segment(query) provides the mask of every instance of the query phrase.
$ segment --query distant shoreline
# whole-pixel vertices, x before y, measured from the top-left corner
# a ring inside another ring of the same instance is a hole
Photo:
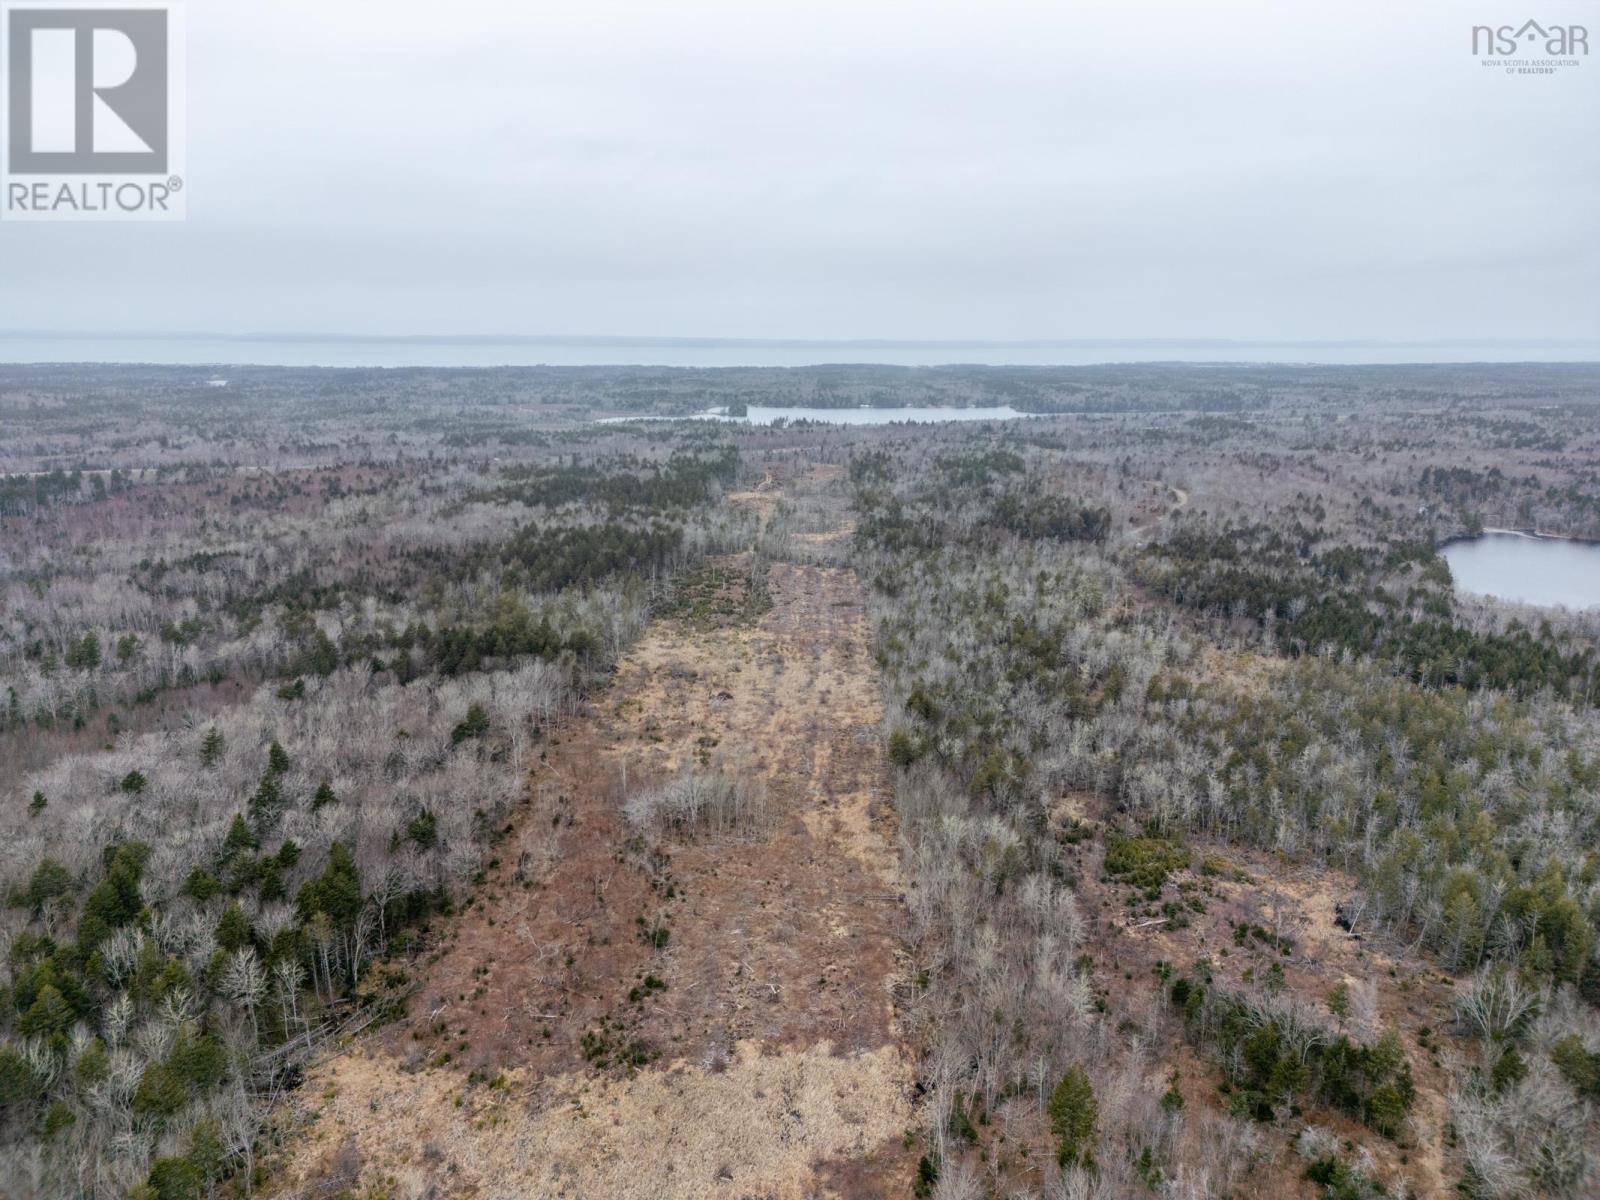
[[[1587,546],[1600,546],[1600,539],[1568,534],[1502,527],[1484,527],[1477,532],[1453,534],[1438,542],[1436,550],[1442,551],[1450,546],[1477,541],[1487,536],[1503,536],[1516,537],[1528,540],[1546,540],[1567,542]]]
[[[16,366],[154,366],[396,369],[419,368],[603,367],[715,369],[878,367],[889,369],[1027,369],[1125,367],[1253,370],[1338,368],[1447,370],[1478,366],[1572,368],[1600,366],[1600,341],[1553,340],[1464,341],[1292,341],[1197,339],[996,340],[651,338],[629,336],[245,334],[0,331],[0,363]]]
[[[1478,535],[1467,535],[1462,538],[1450,539],[1455,541],[1468,540],[1473,537],[1491,534],[1517,536],[1537,540],[1558,540],[1575,542],[1588,545],[1600,545],[1600,539],[1590,538],[1566,534],[1525,529],[1494,527],[1484,527]]]

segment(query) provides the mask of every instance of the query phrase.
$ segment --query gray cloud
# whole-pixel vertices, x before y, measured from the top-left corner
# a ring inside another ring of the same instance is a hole
[[[1476,14],[1444,0],[1313,6],[1257,3],[809,3],[545,4],[192,0],[190,7],[189,222],[176,226],[0,225],[0,327],[574,333],[827,337],[1584,338],[1600,332],[1600,138],[1595,138],[1600,60],[1549,78],[1514,78],[1480,67],[1469,51],[1472,22],[1521,19],[1523,10]],[[1542,4],[1541,19],[1599,24],[1593,3]]]

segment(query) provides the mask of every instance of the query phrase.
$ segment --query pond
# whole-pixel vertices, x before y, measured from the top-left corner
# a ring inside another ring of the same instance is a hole
[[[1475,538],[1463,539],[1446,544],[1440,551],[1448,562],[1458,590],[1539,606],[1562,606],[1576,610],[1600,606],[1600,544],[1509,532],[1491,532]]]

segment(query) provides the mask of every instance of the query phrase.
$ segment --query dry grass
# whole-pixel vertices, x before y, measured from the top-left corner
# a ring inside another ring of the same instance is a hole
[[[535,1197],[604,1197],[620,1200],[763,1196],[781,1200],[817,1195],[812,1166],[827,1159],[863,1155],[903,1132],[909,1120],[907,1063],[891,1046],[844,1058],[825,1044],[770,1056],[743,1042],[720,1070],[679,1062],[626,1079],[571,1074],[533,1080],[520,1071],[497,1086],[468,1087],[461,1073],[441,1069],[405,1074],[387,1054],[352,1054],[327,1064],[306,1082],[307,1096],[326,1096],[284,1181],[283,1197],[311,1197],[327,1175],[359,1154],[363,1180],[390,1179],[395,1200],[438,1194],[508,1200]]]
[[[779,562],[766,577],[772,606],[756,620],[658,620],[623,660],[603,703],[549,746],[506,852],[424,976],[408,1020],[312,1073],[299,1102],[314,1105],[281,1173],[281,1194],[310,1196],[338,1157],[344,1174],[358,1161],[361,1186],[399,1197],[781,1197],[884,1192],[908,1187],[914,1164],[901,1140],[911,1121],[912,1068],[896,1019],[903,911],[881,736],[882,709],[860,582],[850,570]],[[717,774],[762,797],[763,820],[723,832],[628,825],[628,799],[694,772]],[[735,502],[762,504],[778,495],[770,486]]]

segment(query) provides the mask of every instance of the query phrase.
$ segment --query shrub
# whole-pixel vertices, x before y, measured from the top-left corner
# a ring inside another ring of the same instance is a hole
[[[222,887],[215,875],[203,868],[196,867],[185,880],[182,892],[200,904],[204,904],[221,892]]]
[[[640,791],[627,799],[623,808],[628,821],[636,827],[690,834],[701,833],[724,834],[761,825],[767,816],[765,793],[720,773],[703,774],[685,773],[662,787]]]
[[[0,1044],[0,1118],[8,1119],[30,1111],[44,1099],[48,1082],[39,1076],[26,1058],[19,1052],[8,1045]]]
[[[897,767],[906,768],[915,763],[921,755],[916,741],[906,730],[896,729],[890,735],[888,746],[888,754],[891,762]]]
[[[215,1087],[224,1077],[227,1067],[227,1054],[220,1042],[209,1035],[186,1033],[179,1037],[167,1059],[168,1066],[178,1078],[193,1088],[203,1091]]]
[[[1524,1079],[1528,1073],[1528,1065],[1514,1045],[1507,1045],[1495,1061],[1491,1074],[1491,1083],[1494,1090],[1500,1092]]]
[[[1374,1090],[1365,1107],[1364,1120],[1370,1127],[1391,1138],[1397,1134],[1409,1108],[1409,1100],[1396,1082],[1386,1082]]]
[[[1592,1099],[1600,1100],[1600,1052],[1589,1052],[1579,1035],[1573,1034],[1558,1041],[1551,1047],[1550,1057],[1566,1080],[1582,1095]]]
[[[453,745],[458,745],[467,740],[481,738],[490,728],[489,715],[480,703],[471,703],[463,720],[452,729],[451,740]]]
[[[1363,1121],[1390,1138],[1398,1133],[1416,1093],[1400,1039],[1390,1032],[1368,1046],[1315,1027],[1305,1006],[1280,1000],[1256,1001],[1231,995],[1197,981],[1175,980],[1169,992],[1175,1004],[1181,1004],[1191,1038],[1211,1044],[1225,1065],[1237,1115],[1271,1122],[1278,1115],[1275,1106],[1310,1095]]]
[[[131,1102],[132,1111],[138,1116],[166,1117],[176,1113],[188,1101],[188,1090],[180,1076],[164,1063],[156,1062],[146,1065],[135,1090]]]
[[[200,1200],[204,1193],[205,1179],[202,1171],[185,1157],[167,1157],[156,1160],[151,1169],[147,1182],[157,1200]]]
[[[433,848],[437,843],[437,819],[431,811],[425,808],[409,821],[406,827],[406,837],[420,849],[425,851]]]
[[[1173,843],[1158,837],[1126,837],[1113,834],[1108,840],[1104,863],[1107,875],[1146,890],[1158,890],[1173,872],[1188,866],[1188,853]]]
[[[76,1122],[76,1116],[69,1105],[64,1101],[59,1099],[52,1102],[47,1111],[42,1126],[43,1136],[47,1141]]]

